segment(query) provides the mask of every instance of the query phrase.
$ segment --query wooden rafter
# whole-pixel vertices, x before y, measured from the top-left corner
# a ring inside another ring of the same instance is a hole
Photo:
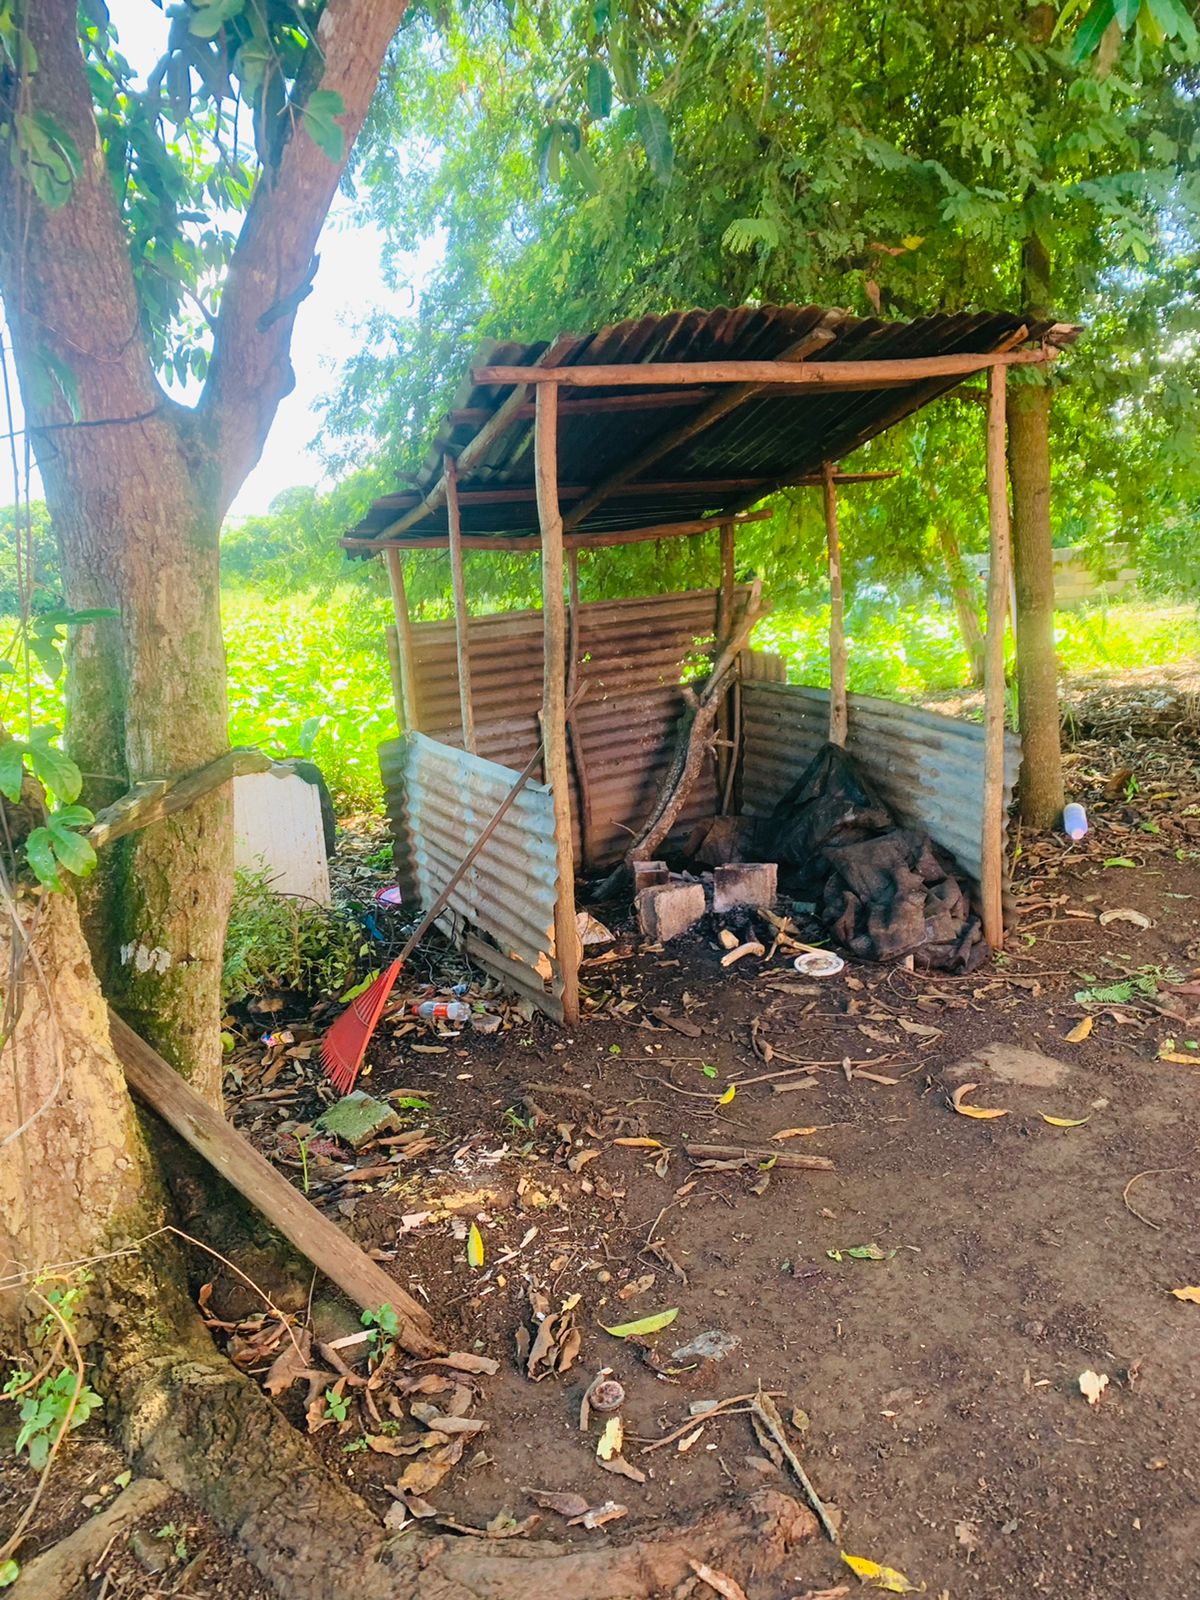
[[[770,510],[746,512],[735,517],[714,517],[636,529],[568,535],[564,537],[564,549],[569,551],[602,548],[661,539],[702,535],[720,527],[725,520],[740,525],[759,521],[771,516]],[[427,549],[444,550],[448,548],[448,535],[444,532],[391,538],[381,534],[378,538],[347,536],[339,541],[342,548],[352,552],[371,553]],[[462,539],[463,550],[484,550],[536,554],[539,549],[538,539],[531,535],[464,535]]]
[[[718,394],[697,413],[662,433],[620,466],[578,503],[564,520],[566,528],[576,528],[607,499],[630,488],[633,480],[650,467],[686,443],[698,437],[759,393],[757,386],[750,382],[737,385]],[[810,355],[828,346],[836,337],[831,329],[819,324],[784,351],[779,359],[782,364],[801,364]]]

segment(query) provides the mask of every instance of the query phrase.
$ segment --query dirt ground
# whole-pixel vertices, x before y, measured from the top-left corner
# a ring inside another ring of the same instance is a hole
[[[379,1097],[406,1091],[429,1102],[403,1112],[433,1143],[372,1181],[345,1183],[346,1164],[313,1155],[310,1194],[430,1307],[450,1348],[498,1358],[496,1375],[475,1378],[472,1414],[488,1423],[429,1499],[438,1515],[479,1527],[500,1512],[530,1516],[532,1488],[625,1505],[623,1519],[590,1533],[545,1510],[537,1534],[592,1543],[686,1522],[765,1483],[795,1492],[738,1413],[696,1423],[662,1450],[647,1445],[687,1423],[694,1404],[770,1390],[813,1484],[838,1521],[845,1551],[899,1568],[913,1584],[952,1600],[1047,1594],[1090,1600],[1191,1593],[1200,1564],[1200,1310],[1169,1291],[1200,1282],[1200,1161],[1195,1110],[1200,1077],[1200,749],[1187,738],[1109,734],[1070,753],[1071,786],[1093,819],[1082,847],[1049,838],[1017,849],[1018,919],[1005,955],[966,978],[859,965],[818,984],[797,975],[784,951],[722,971],[712,928],[660,950],[641,950],[622,924],[615,957],[584,967],[586,1019],[571,1032],[509,1013],[494,1037],[433,1024],[376,1045],[363,1086]],[[273,1159],[296,1155],[285,1126],[312,1119],[327,1093],[313,1063],[291,1060],[266,1090],[249,1075],[236,1120]],[[515,1333],[530,1317],[530,1289],[556,1310],[572,1295],[583,1347],[569,1372],[533,1383],[517,1369]],[[314,1443],[382,1514],[404,1462],[362,1444],[375,1428],[355,1404]],[[599,1426],[579,1431],[580,1395],[603,1366],[624,1386],[625,1457],[646,1482],[611,1477],[594,1458]],[[750,1600],[773,1600],[854,1580],[831,1541],[815,1540]],[[703,1168],[684,1150],[693,1141],[830,1157],[833,1171]],[[220,1565],[185,1587],[205,1600],[259,1600],[253,1578]],[[123,1565],[106,1594],[181,1593],[182,1558],[166,1577],[135,1579]],[[317,1293],[312,1313],[322,1339],[355,1329],[358,1316]],[[675,1308],[671,1325],[646,1340],[616,1338],[603,1328]],[[737,1343],[717,1360],[673,1353],[713,1331]],[[973,1082],[962,1104],[1006,1113],[985,1118],[955,1113],[949,1095]],[[1108,1380],[1094,1406],[1080,1390],[1085,1371]],[[476,1223],[484,1265],[469,1266],[466,1230]],[[303,1427],[303,1387],[279,1400]]]

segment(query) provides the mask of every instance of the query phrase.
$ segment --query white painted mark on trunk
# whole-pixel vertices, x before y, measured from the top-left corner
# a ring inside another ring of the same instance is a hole
[[[142,974],[152,971],[162,974],[166,972],[172,963],[172,958],[169,951],[161,947],[150,948],[140,943],[131,943],[121,946],[120,955],[122,964],[127,966],[132,962],[137,972]]]

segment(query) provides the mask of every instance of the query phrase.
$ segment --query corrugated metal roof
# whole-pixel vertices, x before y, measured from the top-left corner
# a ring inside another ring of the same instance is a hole
[[[824,390],[810,386],[760,390],[696,436],[665,454],[634,483],[625,486],[584,519],[577,530],[582,535],[649,528],[710,515],[730,515],[778,487],[811,476],[826,459],[836,461],[963,380],[961,375],[866,391]],[[1024,325],[1029,343],[1069,344],[1078,330],[1002,312],[937,314],[902,323],[863,318],[813,305],[702,309],[643,317],[556,342],[555,366],[778,359],[818,328],[832,337],[815,356],[822,364],[969,354],[985,357],[1008,345]],[[712,387],[665,393],[627,387],[561,391],[557,472],[564,515],[639,451],[702,410],[716,392]],[[533,488],[533,406],[525,407],[481,461],[458,479],[464,535],[537,536]],[[511,385],[478,387],[467,381],[436,437],[415,489],[379,499],[352,533],[355,538],[376,538],[436,484],[446,453],[457,457],[512,393]],[[534,366],[551,345],[490,342],[477,351],[471,366]],[[445,506],[431,512],[402,537],[445,536]],[[640,394],[647,402],[639,409],[596,410],[603,399]],[[500,504],[471,500],[485,491],[507,491]]]

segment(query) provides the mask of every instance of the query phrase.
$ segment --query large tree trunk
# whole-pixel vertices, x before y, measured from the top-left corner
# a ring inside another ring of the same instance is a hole
[[[1008,456],[1013,502],[1012,536],[1016,609],[1016,651],[1022,762],[1020,800],[1022,818],[1033,828],[1044,829],[1054,825],[1064,804],[1054,625],[1053,553],[1050,514],[1050,390],[1036,373],[1026,382],[1012,382],[1008,388]],[[1050,257],[1041,240],[1034,236],[1027,242],[1022,256],[1026,304],[1031,315],[1046,316],[1049,304]]]

